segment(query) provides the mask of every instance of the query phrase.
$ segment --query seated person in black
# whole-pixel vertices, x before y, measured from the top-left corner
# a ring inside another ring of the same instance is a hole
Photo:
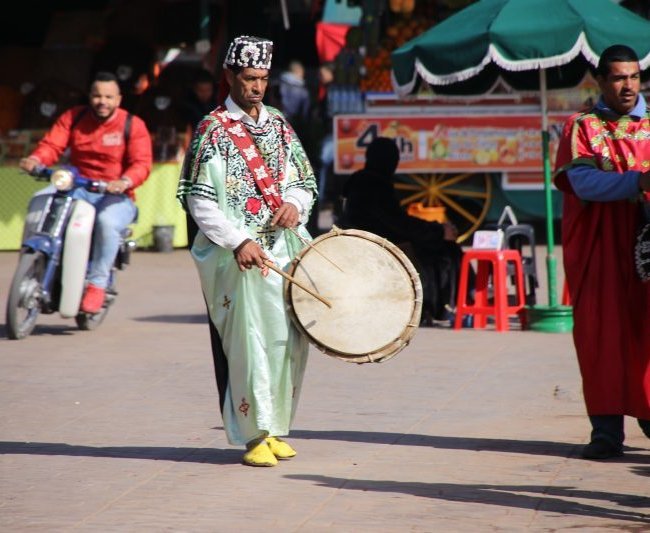
[[[455,309],[459,269],[463,252],[455,241],[459,233],[452,223],[430,222],[410,216],[401,208],[393,187],[394,174],[399,162],[399,151],[393,139],[378,136],[367,148],[365,167],[351,175],[344,188],[344,205],[339,224],[345,228],[354,228],[370,232],[385,238],[401,248],[413,263],[420,276],[423,287],[423,325],[431,325],[432,320],[451,320],[450,310]]]

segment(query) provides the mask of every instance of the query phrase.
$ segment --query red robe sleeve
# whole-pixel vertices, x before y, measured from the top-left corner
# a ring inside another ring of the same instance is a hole
[[[562,192],[574,194],[572,186],[565,171],[576,165],[587,165],[597,169],[612,170],[603,167],[600,155],[595,153],[591,146],[590,137],[592,136],[588,130],[590,120],[597,120],[593,118],[587,118],[584,114],[578,113],[571,116],[564,125],[557,152],[554,182],[557,188]]]

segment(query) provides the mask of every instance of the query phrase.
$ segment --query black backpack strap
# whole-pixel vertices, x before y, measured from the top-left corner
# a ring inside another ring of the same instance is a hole
[[[79,113],[74,117],[70,127],[70,131],[72,131],[79,123],[89,110],[88,106],[86,106],[81,109]]]
[[[132,119],[133,115],[129,112],[125,120],[123,135],[124,143],[124,150],[122,162],[123,162],[123,171],[126,166],[127,156],[127,150],[131,131],[131,127]]]
[[[132,115],[131,113],[128,113],[125,121],[124,132],[123,134],[125,146],[128,145],[130,135],[131,131]]]

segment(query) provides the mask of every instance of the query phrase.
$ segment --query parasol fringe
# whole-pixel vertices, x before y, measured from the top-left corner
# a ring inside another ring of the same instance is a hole
[[[393,70],[391,70],[391,82],[395,93],[400,97],[404,97],[412,93],[414,89],[417,78],[417,71],[415,71],[412,80],[403,85],[400,85],[397,80],[395,74]]]
[[[399,84],[392,70],[391,75],[392,82],[396,93],[401,96],[411,94],[415,87],[418,75],[425,81],[431,85],[447,85],[467,80],[477,75],[491,62],[508,71],[520,71],[544,69],[565,65],[574,59],[581,53],[589,63],[596,66],[600,56],[595,53],[589,44],[585,34],[581,32],[570,50],[561,54],[549,57],[520,60],[511,60],[501,54],[494,44],[489,45],[487,53],[478,65],[469,68],[443,75],[439,75],[429,71],[419,59],[415,60],[414,74],[411,80],[403,84]],[[643,71],[650,67],[650,53],[639,59],[640,66]]]
[[[429,71],[422,63],[419,59],[416,60],[415,69],[418,74],[427,82],[434,85],[446,85],[467,80],[475,76],[483,70],[492,60],[488,51],[488,53],[478,65],[459,71],[445,75],[437,75]]]
[[[592,64],[596,66],[600,57],[591,49],[588,43],[584,32],[581,32],[570,50],[558,55],[541,58],[534,58],[522,60],[511,60],[501,54],[493,44],[489,44],[488,55],[492,61],[505,70],[514,71],[536,70],[565,65],[581,54]]]

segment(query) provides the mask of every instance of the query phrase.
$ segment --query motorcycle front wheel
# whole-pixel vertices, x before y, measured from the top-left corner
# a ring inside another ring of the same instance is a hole
[[[30,334],[34,328],[40,311],[41,287],[42,278],[45,270],[46,256],[41,252],[22,253],[11,284],[7,300],[6,317],[8,338],[15,340],[22,339]]]
[[[75,318],[76,323],[79,329],[89,331],[96,329],[103,321],[105,317],[108,312],[108,308],[105,305],[99,312],[95,314],[91,314],[80,312]]]
[[[80,330],[90,331],[95,329],[102,323],[108,312],[110,306],[115,299],[116,293],[114,289],[108,288],[105,301],[100,311],[95,314],[91,314],[80,312],[75,318],[76,323]]]

